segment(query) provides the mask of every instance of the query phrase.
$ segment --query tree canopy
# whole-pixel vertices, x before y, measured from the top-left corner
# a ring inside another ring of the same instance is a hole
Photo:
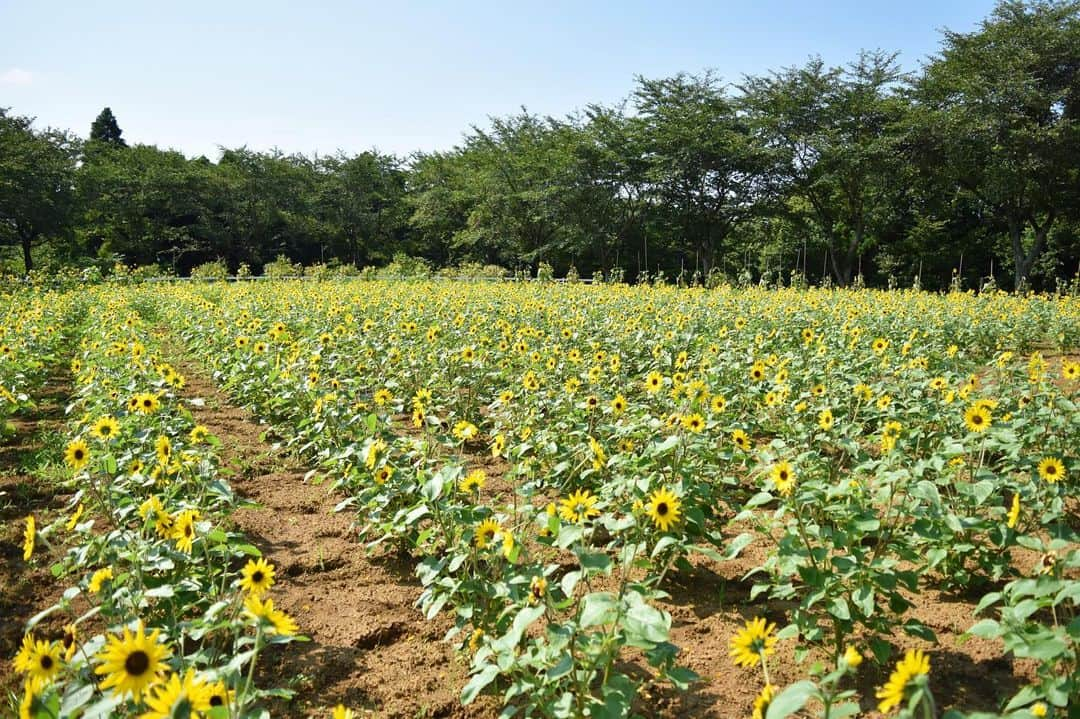
[[[211,259],[258,269],[280,255],[299,263],[382,264],[403,253],[440,265],[477,262],[532,272],[543,262],[562,272],[620,274],[631,280],[665,276],[687,282],[719,278],[849,284],[977,285],[1002,275],[1016,288],[1053,289],[1080,276],[1080,0],[1002,0],[976,30],[943,33],[940,50],[913,73],[904,73],[892,51],[865,51],[841,67],[817,59],[757,76],[725,80],[710,72],[638,79],[625,99],[610,105],[591,104],[565,117],[540,116],[525,109],[469,128],[453,149],[401,157],[373,151],[316,156],[225,147],[216,161],[143,144],[127,145],[113,111],[104,107],[84,142],[66,132],[36,128],[31,118],[0,111],[0,245],[14,248],[6,261],[24,268],[68,262],[154,264],[182,274]]]

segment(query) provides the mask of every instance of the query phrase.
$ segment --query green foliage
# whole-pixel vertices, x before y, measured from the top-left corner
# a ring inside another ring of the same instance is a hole
[[[113,113],[109,107],[105,107],[94,120],[91,126],[89,137],[90,142],[97,142],[119,147],[126,147],[126,143],[122,138],[122,132]]]
[[[206,262],[191,269],[191,278],[207,280],[224,280],[229,276],[228,267],[223,260],[218,259],[210,262]]]

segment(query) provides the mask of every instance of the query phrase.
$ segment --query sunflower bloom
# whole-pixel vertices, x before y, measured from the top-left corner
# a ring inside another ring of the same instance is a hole
[[[1066,473],[1064,466],[1060,459],[1053,457],[1046,457],[1039,462],[1038,469],[1039,476],[1045,481],[1052,484],[1064,478]]]
[[[501,533],[502,529],[499,523],[492,518],[487,518],[480,523],[476,529],[474,540],[476,547],[482,550],[485,549],[492,544],[497,536]]]
[[[965,424],[969,431],[981,433],[991,426],[992,420],[990,410],[985,404],[977,403],[968,407],[964,415]]]
[[[178,674],[173,674],[163,683],[153,687],[145,701],[148,711],[140,715],[139,719],[170,719],[177,716],[199,716],[211,708],[210,700],[211,690],[204,680],[197,677],[191,668],[182,677]]]
[[[261,600],[258,596],[249,595],[244,604],[244,611],[246,616],[264,625],[264,631],[270,634],[277,634],[283,636],[292,636],[297,633],[298,628],[295,622],[289,615],[282,611],[274,608],[272,599]]]
[[[64,456],[66,463],[70,465],[74,470],[78,471],[88,464],[90,456],[89,448],[85,441],[80,438],[73,441],[67,446]]]
[[[198,519],[198,512],[194,510],[185,510],[174,518],[169,537],[177,541],[177,548],[181,551],[190,554],[196,537],[196,531],[195,524]]]
[[[251,595],[260,597],[266,593],[275,582],[275,567],[263,558],[255,560],[249,560],[241,573],[240,587]]]
[[[776,627],[775,623],[767,623],[767,619],[759,617],[748,622],[730,641],[730,655],[737,666],[748,667],[754,667],[765,658],[774,654],[777,640],[775,633]]]
[[[164,662],[171,654],[170,649],[160,641],[160,630],[156,629],[148,636],[141,621],[135,633],[125,627],[121,636],[114,635],[107,637],[106,646],[97,657],[101,663],[94,672],[104,677],[101,685],[102,689],[113,688],[115,695],[123,697],[130,692],[137,701],[167,668]]]
[[[930,668],[929,657],[920,650],[908,650],[903,659],[899,661],[886,684],[876,692],[876,697],[881,700],[878,706],[879,711],[884,714],[901,704],[906,698],[912,681],[919,677],[928,675]]]
[[[784,461],[774,466],[770,472],[770,476],[777,490],[782,496],[786,497],[790,496],[795,485],[796,479],[795,473],[790,463]]]
[[[61,656],[63,647],[57,643],[40,640],[32,641],[30,649],[23,658],[21,662],[22,672],[28,675],[30,682],[37,688],[45,686],[61,671],[63,663]]]
[[[82,516],[84,512],[84,505],[80,503],[67,522],[65,526],[67,531],[72,531],[75,527]]]
[[[105,581],[114,579],[112,568],[103,568],[94,572],[88,584],[88,591],[93,594],[99,594]]]
[[[117,420],[110,416],[105,416],[98,419],[93,426],[91,432],[95,437],[108,441],[119,435],[119,424]]]
[[[749,437],[745,431],[741,429],[736,429],[731,433],[731,438],[736,447],[742,451],[745,452],[749,451],[751,447],[751,442]]]
[[[568,497],[560,501],[559,515],[567,522],[580,522],[599,515],[601,513],[594,506],[597,501],[597,497],[592,495],[588,490],[577,490]]]
[[[24,532],[23,553],[23,560],[28,562],[32,555],[35,546],[36,530],[36,523],[33,515],[27,515]]]
[[[660,531],[667,532],[673,525],[679,521],[681,505],[679,498],[667,488],[661,488],[653,493],[646,508],[646,512]]]
[[[1020,505],[1020,497],[1019,493],[1014,493],[1010,509],[1007,516],[1007,528],[1015,528],[1018,521],[1021,506]]]
[[[755,699],[753,704],[752,719],[765,719],[768,708],[776,694],[776,687],[771,684],[766,684]]]

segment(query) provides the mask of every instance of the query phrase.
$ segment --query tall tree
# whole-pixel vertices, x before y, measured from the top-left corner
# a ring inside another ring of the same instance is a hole
[[[926,134],[933,138],[932,153],[960,192],[974,197],[984,213],[1006,231],[1011,249],[1015,288],[1024,288],[1033,266],[1045,249],[1054,224],[1077,209],[1080,169],[1080,3],[1076,0],[1009,0],[999,3],[989,17],[972,33],[946,32],[941,53],[928,66],[918,86],[919,111]]]
[[[762,142],[772,151],[775,161],[769,171],[781,189],[786,210],[803,213],[824,238],[834,279],[843,286],[851,282],[858,256],[875,243],[888,221],[898,188],[899,142],[907,105],[898,91],[904,78],[895,63],[896,54],[863,51],[856,62],[846,67],[827,68],[818,57],[801,68],[789,68],[766,77],[748,78],[744,84],[742,101]],[[798,197],[805,202],[791,202]]]
[[[649,176],[657,199],[663,203],[670,226],[667,234],[683,238],[676,251],[693,255],[694,264],[707,274],[724,252],[725,242],[738,224],[748,218],[753,209],[764,179],[766,152],[755,140],[745,119],[737,114],[734,104],[717,78],[707,73],[702,76],[679,75],[659,80],[639,79],[634,99],[646,138],[646,155],[649,160]]]
[[[30,273],[34,266],[32,254],[33,245],[43,238],[58,238],[70,232],[70,218],[73,196],[73,181],[79,142],[68,133],[50,129],[40,131],[33,129],[33,118],[8,114],[4,108],[0,108],[0,244],[16,244],[21,245],[25,270]]]
[[[89,140],[117,147],[126,147],[126,143],[122,138],[122,132],[113,113],[109,107],[105,107],[94,120],[91,126]]]

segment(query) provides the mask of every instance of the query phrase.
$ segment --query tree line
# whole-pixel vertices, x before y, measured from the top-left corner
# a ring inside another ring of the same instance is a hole
[[[217,162],[143,144],[128,146],[110,109],[102,110],[85,141],[66,131],[36,128],[31,119],[0,108],[0,242],[25,272],[38,265],[120,262],[161,267],[182,274],[211,259],[258,269],[279,256],[304,264],[377,265],[404,254],[441,266],[474,261],[532,273],[543,262],[563,272],[647,279],[661,275],[685,282],[770,281],[946,287],[951,283],[980,284],[993,277],[1013,288],[1051,289],[1080,275],[1080,0],[1005,0],[971,33],[944,31],[940,51],[913,73],[902,72],[895,53],[865,50],[850,64],[833,67],[815,57],[801,65],[727,83],[710,72],[637,80],[629,97],[613,105],[593,104],[560,119],[522,111],[469,129],[454,149],[400,157],[376,151],[318,156],[224,148]]]

